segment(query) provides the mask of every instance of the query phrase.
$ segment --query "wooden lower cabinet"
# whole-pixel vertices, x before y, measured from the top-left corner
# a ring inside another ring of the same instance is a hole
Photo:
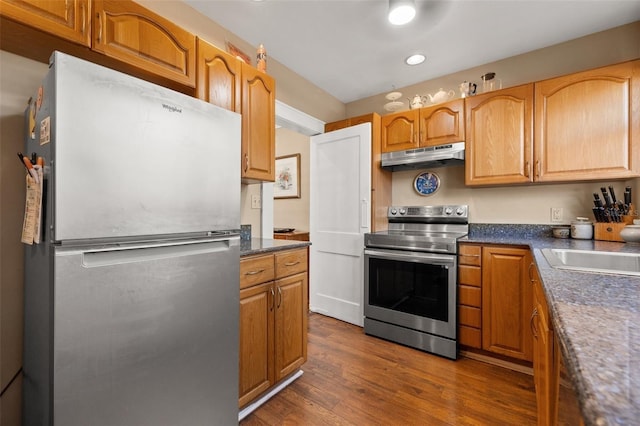
[[[531,280],[533,287],[533,311],[530,319],[531,329],[533,336],[533,366],[537,405],[538,425],[543,426],[557,424],[558,412],[559,378],[559,369],[560,359],[559,348],[556,348],[554,335],[545,296],[535,266],[532,266]]]
[[[267,391],[281,380],[297,370],[306,361],[307,353],[308,259],[308,248],[301,248],[242,258],[240,268],[240,312],[239,407],[243,407]]]
[[[482,246],[470,244],[460,244],[459,249],[458,284],[458,338],[460,345],[478,349],[482,349],[482,283],[481,254]]]
[[[309,241],[309,231],[291,231],[293,232],[279,233],[274,233],[273,238],[275,239],[288,240]]]
[[[532,290],[529,277],[529,270],[531,263],[531,256],[529,248],[524,248],[505,246],[483,246],[482,251],[482,348],[488,351],[514,358],[527,361],[532,361],[532,334],[530,326],[530,321],[532,301]]]
[[[458,326],[459,342],[463,347],[481,350],[520,360],[531,361],[533,348],[530,321],[532,301],[532,290],[529,277],[529,269],[531,262],[530,249],[505,245],[497,246],[466,243],[461,243],[459,247],[458,284]]]

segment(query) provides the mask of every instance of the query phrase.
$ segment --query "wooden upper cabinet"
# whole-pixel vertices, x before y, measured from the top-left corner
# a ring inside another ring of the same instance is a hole
[[[445,103],[419,109],[420,119],[420,131],[419,146],[432,146],[465,141],[464,99],[459,99]]]
[[[381,143],[381,152],[402,151],[419,147],[419,110],[415,109],[381,116],[381,128],[382,132]]]
[[[155,14],[132,1],[126,0],[94,0],[93,21],[93,49],[111,57],[122,61],[144,70],[169,79],[190,87],[195,87],[196,79],[196,40],[194,35],[177,26],[170,21]]]
[[[324,129],[325,133],[345,128],[351,126],[351,119],[349,118],[333,122],[327,123],[325,123],[325,127]]]
[[[464,99],[457,99],[452,101],[423,108],[405,111],[382,116],[382,152],[402,151],[416,148],[433,146],[464,141],[465,140]]]
[[[640,176],[640,60],[620,64],[542,81],[535,84],[535,137],[536,181],[565,181],[628,178]]]
[[[235,112],[241,112],[241,64],[238,59],[201,39],[197,39],[197,46],[198,57],[197,64],[197,97],[210,103]]]
[[[242,157],[241,174],[244,182],[265,181],[275,181],[275,80],[268,75],[244,63],[241,63],[242,89]]]
[[[91,13],[91,0],[46,1],[40,0],[0,0],[0,14],[13,20],[76,43],[89,47],[91,43],[91,27],[90,23]]]
[[[527,183],[532,181],[533,105],[533,83],[466,98],[465,102],[466,124],[465,167],[465,184],[469,186],[518,183]]]

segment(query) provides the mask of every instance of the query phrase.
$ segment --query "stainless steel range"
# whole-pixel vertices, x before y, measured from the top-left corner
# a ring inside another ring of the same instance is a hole
[[[385,231],[365,234],[365,274],[364,329],[365,333],[453,359],[457,359],[457,317],[456,313],[457,293],[456,289],[457,273],[457,240],[468,234],[468,205],[443,205],[439,206],[393,206],[388,209],[389,229]]]

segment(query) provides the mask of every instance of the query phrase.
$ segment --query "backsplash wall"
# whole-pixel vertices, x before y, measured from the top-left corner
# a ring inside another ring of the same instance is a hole
[[[593,192],[600,193],[600,187],[612,186],[617,194],[623,194],[625,185],[633,188],[634,204],[638,205],[640,201],[640,179],[624,181],[598,181],[583,183],[559,184],[536,184],[513,186],[489,187],[465,187],[464,182],[464,166],[453,166],[397,172],[393,172],[392,185],[392,204],[397,205],[429,205],[452,204],[469,204],[470,223],[539,224],[552,224],[550,217],[550,208],[563,208],[562,224],[569,224],[577,215],[593,219]],[[423,171],[429,171],[437,174],[441,180],[441,187],[435,194],[428,196],[420,196],[413,190],[413,183],[416,176]]]

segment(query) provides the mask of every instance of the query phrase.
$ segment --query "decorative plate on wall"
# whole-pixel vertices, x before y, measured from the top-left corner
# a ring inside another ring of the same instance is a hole
[[[423,172],[418,174],[414,180],[413,186],[415,191],[422,196],[428,196],[433,194],[439,189],[440,185],[440,179],[436,173],[430,172]]]

